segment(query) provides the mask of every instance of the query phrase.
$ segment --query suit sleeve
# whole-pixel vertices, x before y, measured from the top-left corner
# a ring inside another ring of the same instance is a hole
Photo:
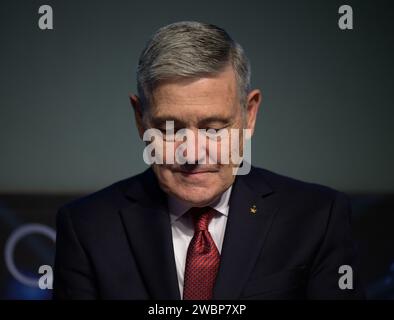
[[[365,299],[360,276],[360,272],[358,266],[356,250],[352,237],[351,224],[351,209],[350,202],[347,196],[341,192],[337,192],[335,200],[333,200],[331,207],[323,241],[313,263],[310,275],[307,294],[309,299]],[[345,270],[340,271],[342,265]],[[342,285],[346,282],[346,288]]]
[[[87,255],[80,242],[73,226],[70,215],[65,208],[61,208],[58,213],[56,224],[57,225],[56,248],[54,275],[54,282],[53,299],[57,300],[72,299],[97,299],[98,297],[94,279],[93,269]]]

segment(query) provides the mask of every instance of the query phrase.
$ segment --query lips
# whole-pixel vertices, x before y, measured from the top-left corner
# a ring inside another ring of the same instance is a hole
[[[183,174],[189,174],[191,175],[196,174],[209,173],[213,171],[179,171]]]
[[[178,171],[181,173],[185,175],[197,175],[207,173],[212,173],[215,171]]]
[[[196,170],[192,171],[180,170],[175,171],[177,172],[184,176],[189,177],[193,176],[197,177],[199,176],[203,176],[210,173],[215,173],[219,171],[209,170]]]

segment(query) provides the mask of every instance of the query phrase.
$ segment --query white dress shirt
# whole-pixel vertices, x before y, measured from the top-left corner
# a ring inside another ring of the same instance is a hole
[[[193,206],[186,202],[169,195],[168,198],[168,205],[171,223],[173,244],[179,289],[181,297],[183,297],[184,274],[186,261],[186,257],[189,244],[194,234],[194,227],[192,219],[190,215],[184,214]],[[218,249],[219,253],[221,253],[222,246],[229,210],[229,203],[232,187],[231,185],[216,201],[208,205],[216,210],[217,214],[213,218],[208,227],[208,229]]]

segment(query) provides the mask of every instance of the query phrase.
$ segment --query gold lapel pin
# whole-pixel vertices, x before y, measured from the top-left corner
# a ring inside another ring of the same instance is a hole
[[[250,213],[252,214],[256,214],[257,210],[256,205],[253,205],[250,209]]]

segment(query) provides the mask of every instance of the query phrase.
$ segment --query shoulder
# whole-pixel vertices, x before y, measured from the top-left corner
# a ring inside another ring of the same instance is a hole
[[[125,195],[127,191],[133,188],[138,188],[141,184],[145,172],[136,175],[116,182],[106,187],[94,192],[76,199],[65,204],[58,210],[57,221],[65,219],[65,216],[69,216],[73,220],[79,220],[79,222],[85,222],[89,223],[93,220],[104,220],[116,213],[121,208],[125,206],[129,203]]]
[[[253,168],[251,175],[254,184],[261,183],[269,185],[272,192],[270,196],[271,204],[275,203],[279,209],[276,218],[278,225],[287,226],[292,226],[287,233],[298,234],[301,239],[304,233],[310,237],[315,236],[316,239],[322,239],[331,225],[332,234],[345,234],[351,222],[351,205],[349,197],[344,193],[333,188],[317,183],[309,182],[279,174],[269,170],[260,168]]]
[[[344,201],[348,201],[348,196],[344,193],[331,187],[321,184],[291,177],[262,168],[256,167],[253,166],[248,179],[249,184],[255,184],[265,183],[276,193],[283,199],[285,199],[291,203],[297,202],[298,203],[302,202],[306,205],[309,204],[315,206],[321,204],[331,204],[339,198]]]

